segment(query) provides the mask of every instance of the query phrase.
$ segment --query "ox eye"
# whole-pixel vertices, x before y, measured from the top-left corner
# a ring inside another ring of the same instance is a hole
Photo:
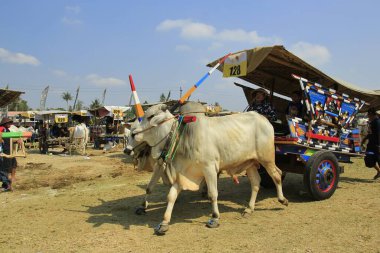
[[[152,115],[146,118],[149,120],[151,120],[154,116],[155,115]]]

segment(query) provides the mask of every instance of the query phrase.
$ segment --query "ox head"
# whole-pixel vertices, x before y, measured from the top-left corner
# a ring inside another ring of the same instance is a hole
[[[174,118],[174,117],[169,111],[167,105],[160,104],[151,107],[146,111],[142,121],[137,128],[132,131],[132,137],[135,143],[140,143],[145,142],[152,147],[152,155],[155,159],[159,157],[161,148],[165,144],[164,139],[169,134]]]
[[[152,171],[153,169],[153,165],[150,161],[149,156],[150,158],[150,153],[151,147],[150,147],[144,142],[137,142],[135,139],[133,134],[129,134],[127,138],[127,144],[125,150],[124,148],[124,153],[129,156],[133,158],[134,164],[137,165],[137,169],[140,170]],[[136,129],[140,127],[140,122],[136,119],[131,125],[130,132],[133,133]]]
[[[133,132],[134,131],[138,128],[139,128],[139,122],[137,119],[131,124],[130,131],[131,134],[128,135],[127,140],[126,148],[124,149],[124,153],[128,155],[129,156],[135,156],[135,153],[134,148],[139,144],[141,143],[136,142],[134,137]]]

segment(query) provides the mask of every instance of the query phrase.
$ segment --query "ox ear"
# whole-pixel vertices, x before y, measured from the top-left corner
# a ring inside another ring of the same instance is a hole
[[[150,125],[152,126],[156,126],[162,122],[164,119],[165,121],[165,114],[161,113],[160,114],[153,117],[150,121]]]

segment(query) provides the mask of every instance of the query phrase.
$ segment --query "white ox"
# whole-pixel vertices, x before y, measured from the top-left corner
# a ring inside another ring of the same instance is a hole
[[[156,161],[151,155],[151,148],[145,142],[141,143],[135,141],[132,134],[130,134],[127,140],[127,144],[124,153],[130,156],[134,159],[134,163],[136,164],[139,171],[149,171],[153,172],[153,173],[149,182],[146,189],[146,194],[143,201],[141,206],[137,207],[136,212],[137,215],[145,214],[149,204],[147,199],[152,192],[159,179],[162,178],[164,184],[171,185],[170,181],[167,178],[163,172],[163,169],[157,165]],[[131,124],[130,132],[132,132],[138,128],[139,128],[139,121],[137,120]]]
[[[89,131],[85,124],[81,123],[82,124],[79,124],[74,127],[69,128],[70,135],[69,152],[71,154],[73,148],[79,150],[81,150],[81,154],[84,155],[89,137]]]
[[[151,147],[144,142],[136,142],[133,135],[129,133],[127,143],[124,153],[130,156],[134,159],[134,163],[137,164],[137,169],[140,171],[148,171],[153,172],[150,180],[146,188],[146,193],[143,200],[142,205],[136,208],[136,214],[140,215],[145,214],[149,205],[148,199],[154,188],[158,182],[160,178],[165,185],[170,186],[173,184],[172,174],[175,174],[174,168],[170,167],[164,170],[163,166],[159,166],[156,160],[152,157],[151,152]],[[196,115],[200,113],[204,115],[206,111],[203,106],[201,109],[197,104],[189,103],[184,104],[180,109],[180,114],[185,115],[190,115],[188,114]],[[202,196],[207,197],[207,188],[204,180],[203,180],[200,188],[202,192]],[[137,119],[131,125],[130,132],[132,132],[139,128],[140,123]]]
[[[281,172],[275,164],[274,129],[266,118],[255,112],[246,112],[248,113],[235,114],[222,117],[207,117],[198,113],[196,122],[189,123],[178,145],[175,158],[168,165],[170,171],[174,171],[171,175],[172,186],[167,197],[168,203],[163,220],[155,230],[156,234],[164,234],[168,229],[174,204],[178,195],[181,190],[198,190],[201,182],[204,178],[208,187],[208,194],[212,203],[212,219],[206,224],[210,227],[217,227],[220,215],[217,203],[218,192],[217,187],[217,175],[219,171],[225,170],[231,175],[238,174],[245,170],[252,185],[251,197],[248,208],[243,213],[251,213],[254,209],[256,199],[260,183],[260,177],[257,171],[261,163],[272,178],[276,186],[279,202],[285,205],[289,203],[282,193]],[[152,159],[159,159],[165,143],[173,124],[178,124],[177,120],[167,109],[167,105],[156,105],[148,109],[139,127],[132,132],[137,143],[145,142],[152,147],[151,153]]]

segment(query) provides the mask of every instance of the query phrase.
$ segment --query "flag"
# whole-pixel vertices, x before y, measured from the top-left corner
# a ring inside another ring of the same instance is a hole
[[[48,93],[49,87],[48,85],[42,92],[40,102],[40,111],[46,110],[45,109],[46,101]]]
[[[106,92],[106,87],[103,93],[102,99],[102,103],[100,104],[104,105]]]
[[[77,101],[80,88],[80,87],[79,85],[76,92],[76,96],[74,102],[73,108],[74,112],[76,109],[76,107],[75,109]]]

